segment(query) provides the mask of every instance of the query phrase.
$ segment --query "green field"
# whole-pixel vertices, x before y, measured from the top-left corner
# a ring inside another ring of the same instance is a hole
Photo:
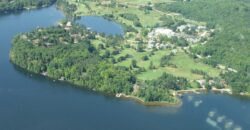
[[[128,1],[128,3],[132,3],[133,2],[133,4],[127,4],[128,6],[128,8],[124,8],[116,7],[113,8],[100,5],[95,5],[98,3],[88,1],[84,2],[85,4],[77,2],[74,0],[69,0],[70,3],[77,5],[77,10],[75,13],[80,16],[87,15],[94,15],[101,16],[105,14],[111,14],[115,15],[115,16],[120,23],[124,23],[128,25],[132,25],[134,24],[130,21],[123,18],[118,15],[120,14],[127,13],[136,14],[140,19],[140,21],[144,28],[145,27],[152,26],[159,22],[159,18],[163,15],[158,12],[154,11],[152,11],[148,14],[144,14],[146,13],[142,10],[139,10],[138,7],[141,4],[148,3],[149,1],[149,0],[131,1],[133,0],[121,0],[117,2],[119,3],[126,4]],[[90,10],[85,6],[87,5],[92,9]],[[155,2],[157,1],[152,1]]]
[[[147,70],[144,72],[138,75],[138,78],[144,80],[150,80],[155,79],[161,76],[162,73],[164,72],[175,75],[175,76],[184,77],[190,80],[194,80],[201,79],[204,77],[201,75],[195,74],[191,72],[191,71],[195,69],[205,71],[209,76],[214,77],[218,77],[220,72],[220,70],[209,66],[200,62],[198,62],[193,59],[183,52],[180,52],[175,55],[169,62],[177,66],[176,68],[168,66],[164,67],[160,67],[160,61],[162,56],[170,54],[171,50],[167,49],[163,50],[159,50],[155,52],[154,53],[147,61],[143,61],[142,58],[144,56],[149,56],[150,52],[144,51],[146,52],[138,52],[135,50],[130,48],[124,50],[118,55],[115,56],[116,59],[121,56],[126,56],[124,55],[128,54],[132,56],[132,58],[128,58],[127,60],[120,62],[115,65],[120,66],[124,66],[128,67],[132,64],[131,63],[132,60],[136,60],[137,62],[138,67],[143,67]],[[149,67],[151,60],[156,68],[157,69],[150,70]]]
[[[171,0],[116,0],[121,3],[126,3],[139,4],[148,4],[149,2],[152,3],[168,2],[168,1],[171,2]]]
[[[154,79],[158,78],[164,72],[175,75],[175,76],[184,77],[190,80],[194,80],[201,79],[204,77],[201,75],[195,74],[191,72],[194,68],[195,69],[201,70],[209,74],[209,76],[214,77],[218,77],[220,72],[220,70],[215,68],[213,68],[205,64],[198,62],[196,62],[190,57],[186,54],[184,53],[177,53],[177,55],[173,57],[173,58],[170,62],[177,66],[177,68],[166,66],[168,67],[157,67],[157,69],[153,70],[148,70],[145,72],[139,75],[138,76],[139,79],[147,80]],[[156,64],[158,63],[159,65],[160,60],[157,60]]]
[[[189,70],[196,69],[201,70],[208,73],[208,75],[212,77],[216,77],[219,76],[220,70],[218,69],[213,68],[200,62],[197,62],[193,59],[184,53],[178,53],[173,59],[171,62],[177,66],[177,68],[181,70],[183,74],[184,73],[188,73],[191,71]]]

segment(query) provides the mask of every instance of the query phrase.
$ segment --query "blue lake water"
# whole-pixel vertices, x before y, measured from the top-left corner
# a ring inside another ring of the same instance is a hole
[[[30,31],[38,27],[44,27],[51,26],[64,17],[62,13],[58,11],[57,11],[54,6],[40,10],[26,11],[16,15],[0,16],[0,130],[250,130],[250,100],[231,96],[211,93],[198,95],[185,95],[183,98],[183,104],[180,108],[172,107],[147,107],[130,100],[123,100],[101,94],[87,90],[74,88],[70,85],[58,82],[54,82],[43,77],[39,76],[34,76],[14,67],[9,61],[9,51],[11,47],[11,39],[16,35],[22,32]],[[103,23],[96,22],[96,17],[88,17],[89,23],[96,23],[94,27],[108,34],[121,34],[119,28],[115,33],[116,27],[110,26],[107,31],[100,29],[105,25],[107,21]]]
[[[96,16],[85,16],[81,17],[78,21],[77,19],[77,23],[79,23],[86,26],[87,27],[94,31],[101,33],[105,33],[107,35],[123,35],[124,33],[121,25],[118,24],[114,22],[108,20],[102,17]]]

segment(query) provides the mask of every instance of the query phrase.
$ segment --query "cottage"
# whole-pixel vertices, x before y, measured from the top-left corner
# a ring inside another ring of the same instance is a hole
[[[237,73],[238,71],[232,68],[228,68],[228,71],[232,72]]]
[[[200,80],[196,80],[200,85],[202,88],[205,88],[206,80],[202,79]]]
[[[226,68],[226,66],[219,64],[216,66],[220,69],[225,70]]]
[[[69,21],[68,23],[67,21],[66,27],[72,27],[72,23]]]

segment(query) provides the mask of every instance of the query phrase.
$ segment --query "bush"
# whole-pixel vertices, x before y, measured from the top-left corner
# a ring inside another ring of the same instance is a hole
[[[149,60],[149,57],[148,56],[144,56],[143,55],[142,60],[145,61]]]

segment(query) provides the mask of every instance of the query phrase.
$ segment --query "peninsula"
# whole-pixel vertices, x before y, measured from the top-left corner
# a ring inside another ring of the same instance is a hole
[[[250,91],[249,86],[249,61],[247,57],[242,55],[242,59],[236,57],[240,55],[237,50],[230,53],[225,50],[225,42],[230,42],[229,46],[238,48],[240,45],[234,43],[230,37],[225,35],[233,31],[239,32],[242,36],[240,41],[243,45],[247,39],[243,36],[248,35],[249,31],[236,30],[230,20],[224,26],[221,22],[221,18],[214,14],[211,19],[203,18],[203,13],[207,12],[212,13],[204,9],[196,13],[190,9],[195,9],[202,5],[205,1],[199,2],[195,0],[182,2],[178,1],[158,1],[154,0],[150,1],[111,0],[101,1],[57,0],[57,7],[64,12],[67,18],[63,20],[56,26],[45,28],[39,28],[31,32],[20,34],[14,38],[10,55],[11,61],[18,66],[31,72],[44,75],[54,79],[68,82],[81,87],[85,87],[93,90],[115,95],[118,97],[132,97],[144,102],[159,102],[171,104],[180,104],[178,93],[187,92],[210,90],[246,95]],[[74,22],[82,16],[99,16],[118,23],[124,27],[124,36],[109,36],[102,33],[95,32],[79,24]],[[247,7],[237,4],[240,11],[247,15]],[[215,4],[216,0],[211,0],[206,4]],[[244,19],[238,23],[247,26]],[[238,16],[237,13],[230,13],[226,15]],[[223,6],[233,6],[235,5],[224,3]],[[248,53],[246,49],[242,49],[242,53]],[[217,4],[219,10],[222,5]],[[226,59],[220,56],[224,55]]]

